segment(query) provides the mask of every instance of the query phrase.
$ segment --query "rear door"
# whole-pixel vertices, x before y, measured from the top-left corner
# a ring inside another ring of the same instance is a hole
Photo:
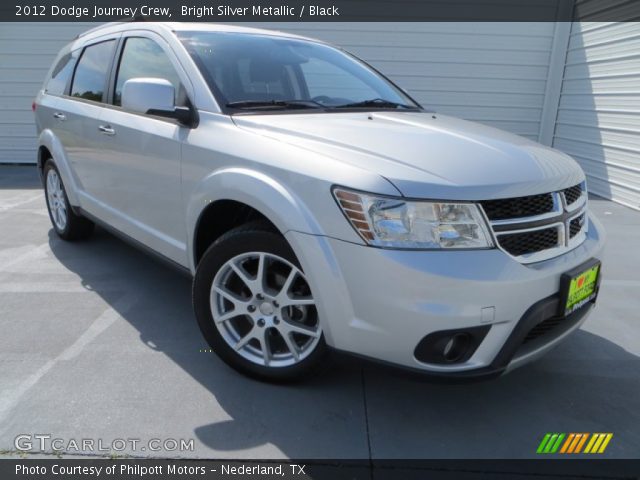
[[[186,106],[189,101],[190,82],[173,52],[164,39],[155,33],[147,31],[130,31],[123,36],[114,67],[109,95],[109,108],[105,109],[100,122],[103,137],[102,176],[101,181],[106,187],[103,193],[104,202],[112,208],[110,223],[123,232],[178,263],[186,265],[186,231],[181,199],[181,143],[190,130],[171,119],[127,111],[121,107],[122,87],[128,79],[143,77],[163,78],[171,82],[176,90],[176,106]]]
[[[82,49],[75,67],[68,93],[64,98],[64,105],[53,113],[56,121],[64,125],[64,137],[61,137],[72,169],[75,174],[78,185],[80,203],[83,208],[91,206],[93,199],[101,197],[103,189],[101,181],[100,160],[102,156],[101,146],[103,138],[99,130],[100,117],[104,110],[110,69],[116,49],[117,36],[99,38]]]
[[[64,144],[68,143],[68,124],[66,124],[68,104],[69,100],[64,97],[68,92],[76,62],[81,52],[81,48],[72,52],[67,46],[67,49],[61,53],[50,73],[49,78],[45,86],[36,111],[36,119],[39,132],[45,129],[51,130],[55,135]]]

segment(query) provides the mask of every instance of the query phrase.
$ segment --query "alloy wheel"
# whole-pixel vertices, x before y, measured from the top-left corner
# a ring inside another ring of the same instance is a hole
[[[59,231],[63,231],[66,227],[67,223],[67,209],[64,191],[59,175],[55,169],[52,168],[48,170],[46,179],[47,185],[47,199],[50,211],[55,225]]]
[[[269,367],[285,367],[297,364],[313,352],[322,335],[314,300],[303,272],[289,261],[274,254],[262,252],[250,252],[238,255],[225,262],[215,275],[210,292],[210,304],[214,323],[225,342],[242,357],[258,365]]]

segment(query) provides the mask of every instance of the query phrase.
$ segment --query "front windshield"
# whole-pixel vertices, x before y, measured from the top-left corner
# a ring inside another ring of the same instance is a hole
[[[323,44],[302,40],[266,35],[219,32],[180,32],[179,37],[191,55],[221,105],[229,110],[250,111],[269,109],[278,110],[312,108],[325,110],[341,108],[394,109],[413,110],[421,108],[399,89],[357,59],[335,48]]]

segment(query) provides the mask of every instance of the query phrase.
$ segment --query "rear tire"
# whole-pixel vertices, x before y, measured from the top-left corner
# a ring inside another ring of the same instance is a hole
[[[326,364],[328,349],[321,329],[315,302],[298,261],[286,240],[263,223],[251,223],[229,231],[214,242],[204,254],[197,268],[193,284],[193,301],[195,314],[202,333],[214,352],[227,364],[243,374],[262,380],[274,382],[287,382],[307,378],[322,369]]]
[[[71,241],[88,238],[92,233],[95,226],[93,222],[75,213],[72,209],[69,203],[63,183],[58,170],[52,160],[48,160],[45,165],[43,173],[44,179],[45,198],[50,219],[56,234],[64,240]]]

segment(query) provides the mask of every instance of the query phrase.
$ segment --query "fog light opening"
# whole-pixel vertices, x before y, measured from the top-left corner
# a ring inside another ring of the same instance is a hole
[[[422,338],[415,348],[414,353],[415,359],[421,363],[430,364],[450,365],[463,363],[468,360],[472,356],[487,334],[491,327],[490,325],[481,325],[483,326],[467,327],[462,329],[437,331],[429,334]]]
[[[452,336],[446,343],[442,352],[444,359],[448,362],[455,362],[461,359],[465,355],[470,344],[470,336],[466,333],[459,333]]]

